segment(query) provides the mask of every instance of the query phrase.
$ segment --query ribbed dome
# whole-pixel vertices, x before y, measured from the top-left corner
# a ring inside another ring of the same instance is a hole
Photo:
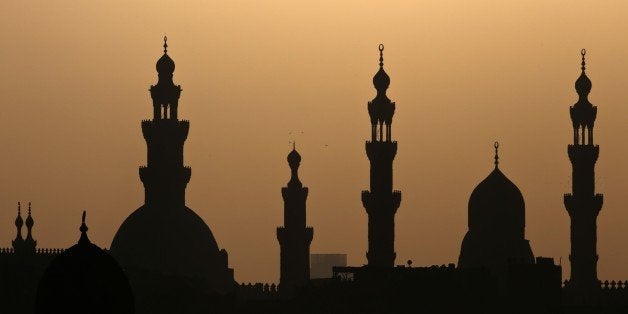
[[[157,61],[156,65],[156,69],[159,74],[171,74],[174,72],[175,68],[175,64],[173,60],[169,57],[167,53],[164,53],[161,58]]]

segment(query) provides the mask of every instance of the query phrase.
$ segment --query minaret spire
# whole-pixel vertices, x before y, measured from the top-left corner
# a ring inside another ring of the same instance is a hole
[[[564,195],[564,204],[570,217],[571,227],[571,253],[569,257],[571,265],[571,276],[566,291],[572,296],[579,298],[585,295],[589,296],[598,291],[599,287],[597,275],[597,217],[603,205],[603,195],[595,193],[595,166],[599,153],[599,146],[593,143],[593,130],[598,108],[589,102],[588,97],[592,84],[585,72],[586,68],[585,56],[587,51],[582,48],[581,74],[574,84],[579,97],[578,102],[569,108],[572,122],[574,139],[572,145],[568,145],[568,153],[572,166],[572,192]]]
[[[31,215],[31,202],[29,202],[28,205],[28,215],[26,219],[27,235],[25,240],[24,241],[24,245],[25,251],[33,253],[35,252],[36,245],[37,241],[34,240],[32,234],[32,229],[34,225],[34,220]]]
[[[394,245],[394,236],[395,230],[394,223],[395,215],[401,200],[401,193],[393,189],[393,161],[396,155],[397,147],[397,142],[392,140],[391,128],[396,104],[385,95],[390,83],[390,78],[383,68],[383,55],[384,45],[380,44],[378,48],[379,52],[379,68],[373,79],[373,83],[377,92],[375,98],[367,104],[371,125],[371,140],[366,142],[366,152],[370,162],[370,190],[362,192],[362,201],[368,216],[368,250],[366,254],[369,266],[379,268],[393,268],[396,256]]]
[[[167,36],[164,36],[164,42],[163,46],[164,50],[164,54],[167,54],[167,50],[168,46],[167,41]]]
[[[494,143],[495,154],[494,159],[495,168],[498,168],[499,160],[498,150],[499,148],[499,143],[500,142],[496,141]]]
[[[294,289],[306,285],[310,277],[310,270],[309,259],[310,245],[313,238],[313,228],[306,225],[306,203],[308,192],[308,188],[303,186],[298,177],[298,170],[301,160],[301,156],[296,150],[295,142],[293,142],[293,150],[288,154],[287,159],[291,172],[291,177],[286,187],[283,187],[281,191],[284,202],[284,227],[277,227],[277,236],[280,246],[280,288],[282,293],[292,293]]]

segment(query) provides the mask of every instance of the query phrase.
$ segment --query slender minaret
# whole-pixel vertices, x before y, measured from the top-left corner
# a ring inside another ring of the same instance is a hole
[[[29,201],[28,206],[28,215],[26,219],[25,224],[27,228],[27,235],[25,240],[24,241],[24,248],[25,252],[34,253],[36,248],[37,241],[34,240],[32,234],[32,229],[34,225],[34,220],[31,215],[31,204]]]
[[[15,225],[17,229],[17,232],[16,237],[12,242],[12,246],[14,250],[15,253],[20,253],[23,251],[24,241],[22,234],[22,228],[24,224],[24,222],[21,215],[21,204],[19,201],[17,204],[18,206],[17,211],[18,209],[18,214],[15,220]]]
[[[287,156],[288,163],[291,169],[291,177],[286,187],[282,187],[282,194],[284,202],[284,227],[277,227],[277,236],[280,246],[280,289],[283,291],[289,291],[294,288],[305,285],[308,281],[310,277],[310,265],[309,261],[310,245],[313,238],[313,227],[306,227],[306,201],[308,193],[308,188],[303,186],[298,177],[298,170],[301,160],[301,156],[296,150],[293,143],[293,149]]]
[[[596,220],[603,203],[603,194],[595,194],[595,175],[594,168],[599,152],[599,146],[593,143],[593,130],[597,111],[597,107],[592,105],[587,98],[593,84],[585,73],[585,57],[586,51],[582,49],[581,75],[574,84],[579,97],[578,102],[569,109],[573,126],[573,144],[568,146],[568,153],[572,166],[572,193],[564,195],[564,203],[571,219],[571,253],[569,257],[571,265],[571,275],[567,289],[575,293],[589,293],[599,288],[599,284],[597,276],[597,265],[598,257],[596,248],[597,236]]]
[[[151,95],[153,102],[154,119],[142,121],[142,131],[147,144],[147,167],[140,167],[140,176],[145,188],[145,204],[154,207],[183,207],[185,203],[185,190],[191,176],[191,168],[184,166],[183,161],[183,147],[189,131],[189,121],[179,120],[177,114],[178,102],[181,91],[180,85],[175,85],[173,81],[173,73],[175,69],[175,62],[167,55],[167,38],[164,36],[164,54],[158,61],[156,67],[158,74],[158,82],[150,88]]]
[[[366,152],[370,162],[370,191],[362,191],[362,202],[368,215],[368,239],[369,245],[367,254],[368,266],[380,268],[393,268],[396,256],[394,245],[394,219],[401,200],[401,192],[393,190],[393,171],[392,166],[397,150],[397,142],[391,139],[391,126],[396,104],[385,95],[390,83],[390,79],[383,68],[383,55],[384,45],[380,43],[379,48],[380,55],[379,69],[373,78],[373,83],[378,94],[367,104],[371,122],[371,141],[366,142]]]

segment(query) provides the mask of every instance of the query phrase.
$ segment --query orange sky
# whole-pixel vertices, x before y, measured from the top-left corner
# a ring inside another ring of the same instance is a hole
[[[78,240],[81,210],[87,209],[91,240],[106,248],[122,221],[144,201],[137,168],[146,162],[146,149],[139,123],[152,115],[148,85],[156,83],[155,61],[160,57],[163,34],[169,37],[169,52],[176,63],[175,82],[183,86],[178,115],[192,122],[184,158],[193,171],[187,191],[188,204],[209,224],[221,248],[227,248],[237,281],[278,282],[279,250],[274,228],[283,223],[280,188],[290,179],[285,159],[294,138],[302,156],[301,179],[310,189],[307,223],[316,229],[311,252],[345,252],[351,265],[365,264],[367,217],[360,200],[360,191],[368,188],[368,161],[363,148],[370,131],[366,104],[374,95],[371,79],[377,68],[377,44],[385,43],[385,67],[392,80],[388,96],[398,104],[392,131],[399,147],[394,169],[395,187],[404,193],[396,219],[397,264],[412,259],[416,265],[456,263],[467,222],[467,201],[472,190],[493,168],[493,141],[500,140],[501,169],[523,192],[527,207],[527,235],[536,256],[562,257],[568,275],[569,219],[562,203],[563,193],[570,192],[571,168],[565,149],[572,136],[568,109],[577,99],[573,84],[579,74],[580,48],[588,48],[588,74],[594,84],[590,99],[598,108],[595,138],[601,149],[597,168],[597,191],[606,195],[598,221],[599,278],[628,280],[628,201],[626,197],[628,113],[628,42],[626,38],[628,3],[619,1],[386,1],[131,1],[43,1],[29,2],[8,0],[0,2],[0,93],[3,105],[0,120],[0,246],[7,247],[14,236],[15,203],[32,201],[38,247],[68,247]]]

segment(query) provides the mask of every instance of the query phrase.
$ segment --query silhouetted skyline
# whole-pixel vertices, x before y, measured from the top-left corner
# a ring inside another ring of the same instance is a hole
[[[285,156],[295,139],[304,158],[300,174],[311,190],[308,199],[308,223],[317,229],[311,252],[347,252],[350,265],[366,264],[367,220],[358,192],[368,188],[368,163],[362,143],[369,138],[365,102],[376,94],[370,82],[376,68],[376,44],[386,43],[386,68],[393,81],[387,95],[397,102],[394,138],[401,143],[394,165],[395,187],[404,192],[395,227],[397,264],[412,258],[416,266],[456,261],[466,228],[468,197],[475,186],[493,167],[491,142],[499,140],[505,173],[516,182],[526,199],[526,236],[538,255],[562,258],[564,275],[569,274],[569,219],[562,202],[571,185],[571,168],[564,146],[573,141],[567,106],[578,101],[572,85],[579,74],[578,50],[588,48],[588,75],[595,84],[589,99],[600,108],[594,140],[604,148],[596,168],[596,189],[605,195],[604,208],[598,219],[599,278],[628,279],[625,231],[628,227],[628,200],[623,198],[628,170],[625,158],[627,99],[628,48],[621,41],[628,26],[621,3],[614,6],[576,2],[567,6],[479,1],[472,4],[449,2],[431,4],[346,2],[341,4],[321,3],[307,7],[281,0],[263,4],[139,3],[101,6],[96,4],[49,5],[3,4],[3,76],[0,88],[5,104],[0,120],[0,141],[5,147],[0,159],[0,247],[9,247],[15,235],[15,202],[33,202],[34,235],[39,247],[68,247],[76,241],[76,218],[84,208],[89,211],[90,240],[105,249],[130,210],[142,205],[143,191],[136,172],[147,156],[138,121],[150,118],[148,84],[154,84],[154,62],[161,56],[158,41],[166,33],[170,38],[169,52],[177,62],[177,82],[183,86],[179,115],[194,122],[186,146],[185,163],[195,170],[186,193],[188,203],[210,226],[221,247],[227,248],[237,281],[279,282],[279,249],[273,232],[282,223],[283,203],[277,189],[286,184]],[[248,232],[234,236],[241,228],[244,223]]]

